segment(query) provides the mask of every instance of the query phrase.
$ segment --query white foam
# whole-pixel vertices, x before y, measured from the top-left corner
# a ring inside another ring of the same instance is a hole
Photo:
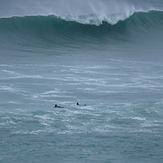
[[[13,88],[8,86],[0,86],[0,90],[2,91],[6,91],[14,93],[14,92],[18,92]]]
[[[15,71],[4,70],[0,70],[3,72],[14,75],[17,74]]]
[[[81,15],[76,16],[72,15],[64,16],[60,16],[58,17],[67,21],[75,21],[82,24],[88,24],[95,25],[99,26],[100,25],[104,22],[108,22],[108,23],[113,25],[118,23],[120,21],[124,20],[128,18],[132,15],[133,15],[134,11],[129,12],[131,13],[119,13],[107,14],[103,14],[95,15],[97,14]]]
[[[58,93],[56,94],[61,93],[60,91],[56,90],[50,90],[52,91],[47,91],[41,94],[43,94],[44,95],[55,94]],[[62,93],[63,93],[63,92],[62,91]]]
[[[146,118],[136,117],[128,117],[128,119],[130,119],[142,121],[146,121]]]

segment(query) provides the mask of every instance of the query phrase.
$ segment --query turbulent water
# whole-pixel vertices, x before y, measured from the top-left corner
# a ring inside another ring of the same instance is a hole
[[[66,162],[128,163],[142,163],[146,162],[151,163],[163,163],[163,61],[163,0],[47,0],[46,1],[40,0],[13,0],[1,0],[0,3],[0,163],[23,163]],[[63,108],[54,108],[55,103]],[[78,101],[80,105],[75,105]]]

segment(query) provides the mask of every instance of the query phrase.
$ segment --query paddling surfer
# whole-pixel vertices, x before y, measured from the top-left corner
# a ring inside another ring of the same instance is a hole
[[[77,105],[79,105],[78,101],[76,104]],[[86,104],[83,105],[86,106]]]
[[[55,108],[65,108],[61,106],[58,106],[56,103],[54,107]]]

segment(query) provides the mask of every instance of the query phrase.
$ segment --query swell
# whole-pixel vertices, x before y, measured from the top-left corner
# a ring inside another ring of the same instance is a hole
[[[75,41],[83,41],[89,42],[93,40],[95,41],[99,41],[102,39],[118,39],[121,37],[128,37],[132,33],[138,34],[146,32],[150,29],[157,31],[162,31],[163,23],[163,11],[151,11],[149,12],[139,12],[135,13],[128,18],[124,20],[120,20],[117,24],[114,25],[110,24],[106,21],[102,21],[102,24],[98,25],[86,24],[82,24],[76,21],[76,19],[72,20],[67,20],[53,15],[47,16],[28,16],[22,17],[0,18],[0,35],[2,40],[14,39],[14,41],[19,40],[31,41],[32,39],[35,43],[37,40],[50,42],[58,44],[63,43],[61,44],[71,43]],[[82,19],[89,19],[89,15],[86,17],[82,17]],[[91,16],[92,19],[92,15]]]

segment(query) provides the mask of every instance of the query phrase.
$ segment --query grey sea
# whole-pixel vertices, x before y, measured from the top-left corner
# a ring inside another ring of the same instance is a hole
[[[163,163],[163,0],[47,0],[27,0],[0,0],[0,163],[93,163]],[[55,104],[62,107],[54,107]],[[75,105],[78,101],[79,105]]]

